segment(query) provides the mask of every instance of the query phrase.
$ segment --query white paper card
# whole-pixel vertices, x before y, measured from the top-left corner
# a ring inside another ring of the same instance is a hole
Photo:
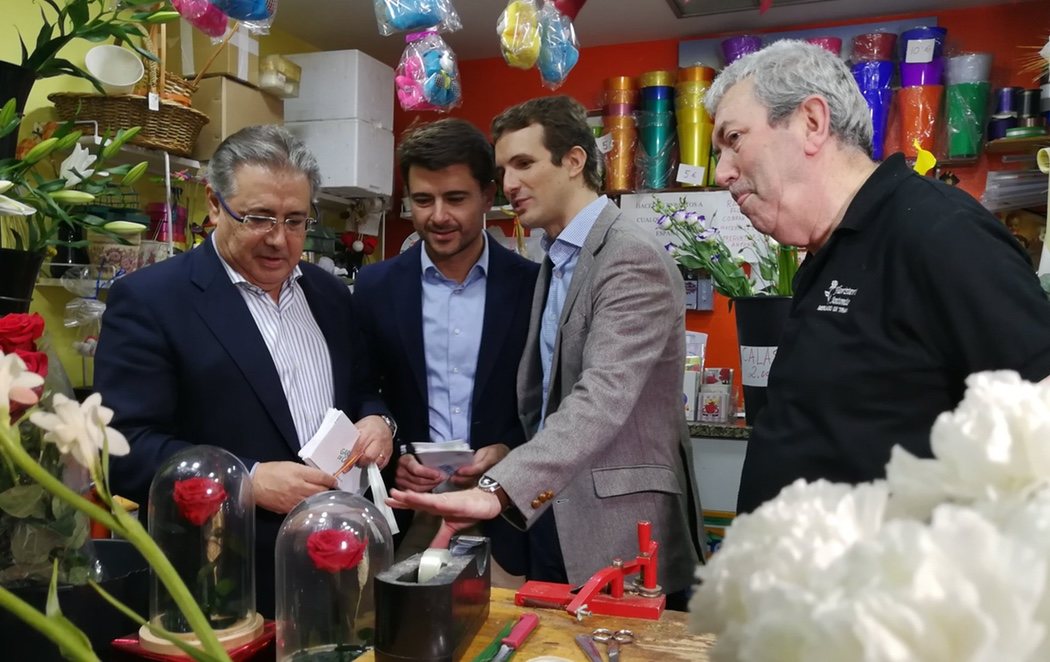
[[[160,107],[160,98],[158,93],[150,92],[148,95],[148,109],[151,111],[159,111]]]
[[[692,185],[702,185],[704,181],[705,168],[700,166],[691,165],[682,163],[679,166],[676,177],[676,181],[680,183]]]
[[[935,39],[908,40],[905,61],[907,63],[928,63],[933,61],[936,43]]]
[[[330,408],[314,436],[300,449],[299,454],[306,464],[331,474],[336,474],[350,455],[359,434],[357,429],[341,410]],[[337,477],[339,489],[360,495],[363,491],[362,480],[362,471],[360,467],[355,466]]]
[[[474,459],[474,452],[464,440],[453,440],[444,442],[437,442],[417,443],[413,445],[416,457],[425,466],[438,469],[449,475],[455,472],[458,468],[472,464]]]
[[[613,135],[611,133],[600,136],[595,140],[600,153],[605,154],[611,152],[614,146]]]
[[[399,534],[399,529],[392,508],[385,503],[388,495],[380,470],[377,464],[373,463],[367,466],[367,473],[368,483],[371,489],[373,500],[377,508],[386,520],[391,530],[391,534]]]
[[[769,371],[777,351],[777,346],[748,346],[740,345],[741,357],[741,383],[746,386],[763,387],[767,386]]]

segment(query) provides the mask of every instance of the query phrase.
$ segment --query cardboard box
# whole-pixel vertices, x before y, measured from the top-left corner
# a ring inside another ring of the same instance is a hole
[[[301,67],[302,71],[298,98],[285,101],[286,120],[290,122],[353,119],[369,122],[387,130],[393,130],[394,84],[394,69],[357,50],[344,50],[288,55],[288,59]]]
[[[337,120],[286,122],[285,127],[303,141],[317,159],[322,174],[322,186],[327,192],[344,197],[368,197],[378,195],[391,196],[393,180],[394,137],[392,131],[383,129],[372,123],[360,120]]]
[[[283,120],[283,105],[281,100],[242,82],[223,76],[203,78],[193,99],[193,107],[209,116],[210,122],[204,126],[197,140],[193,156],[200,160],[209,160],[217,147],[229,135],[244,127],[259,124],[281,124]]]
[[[244,27],[240,27],[216,59],[207,68],[205,75],[226,75],[253,85],[259,85],[259,44],[257,38]],[[180,23],[180,31],[177,49],[171,49],[168,54],[169,68],[176,71],[179,66],[183,76],[191,79],[198,73],[198,69],[206,65],[219,46],[209,37],[200,31],[195,29],[183,19]]]

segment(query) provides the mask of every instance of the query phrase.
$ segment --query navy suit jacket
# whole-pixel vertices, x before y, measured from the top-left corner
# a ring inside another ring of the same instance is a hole
[[[116,282],[109,293],[95,360],[95,388],[115,414],[113,425],[129,438],[131,454],[111,459],[111,480],[114,491],[146,505],[153,474],[169,456],[195,443],[222,447],[239,457],[249,471],[256,462],[297,461],[300,446],[276,368],[248,308],[220,262],[211,240],[198,248],[132,274]],[[314,266],[303,262],[300,284],[317,323],[328,344],[333,371],[334,405],[353,419],[387,411],[377,394],[367,394],[362,386],[372,381],[364,377],[352,300],[346,285]],[[258,508],[256,520],[256,573],[258,608],[264,615],[273,615],[274,553],[276,533],[285,516]]]
[[[369,373],[376,379],[383,397],[398,424],[395,454],[400,443],[429,442],[430,434],[425,351],[423,342],[421,241],[400,256],[364,268],[356,278],[354,295],[367,355],[372,364]],[[489,238],[489,260],[484,318],[472,398],[471,444],[474,449],[501,442],[512,449],[525,442],[525,433],[517,413],[516,377],[519,361],[525,345],[535,283],[540,265],[522,258]],[[500,518],[487,524],[486,533],[493,539],[493,553],[506,570],[514,574],[525,574],[526,550],[523,535]],[[397,459],[388,465],[387,483],[392,483]]]

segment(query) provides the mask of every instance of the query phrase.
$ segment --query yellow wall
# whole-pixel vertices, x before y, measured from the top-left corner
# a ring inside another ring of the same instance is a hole
[[[79,329],[66,329],[63,324],[65,306],[74,296],[57,286],[41,286],[36,289],[31,310],[39,313],[45,318],[51,346],[56,350],[74,385],[81,386],[92,383],[92,370],[91,361],[84,362],[72,349],[72,343],[79,338]],[[5,20],[0,23],[0,59],[12,62],[20,62],[21,55],[18,38],[19,30],[28,44],[34,43],[41,24],[40,9],[41,3],[30,0],[3,0]],[[78,92],[93,92],[93,88],[87,81],[66,76],[36,81],[26,108],[27,116],[21,128],[23,138],[31,130],[34,123],[55,119],[47,95],[57,91]],[[316,51],[315,47],[292,36],[276,30],[269,35],[260,37],[260,55]],[[188,203],[195,221],[206,212],[199,186],[187,184],[185,188],[187,195],[182,204]],[[83,67],[84,54],[96,44],[84,41],[70,43],[60,55],[78,65]],[[154,183],[146,182],[139,188],[140,202],[164,201],[163,188]],[[178,22],[170,24],[168,43],[177,42]],[[45,11],[49,17],[53,15],[53,11],[45,6]]]

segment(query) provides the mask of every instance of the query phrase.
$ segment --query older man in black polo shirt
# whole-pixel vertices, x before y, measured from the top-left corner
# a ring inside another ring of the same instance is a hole
[[[715,81],[705,101],[715,120],[713,143],[722,150],[715,179],[728,189],[756,229],[784,243],[807,248],[808,256],[798,273],[792,311],[769,377],[769,402],[756,421],[745,461],[737,505],[740,512],[751,511],[797,478],[860,482],[882,477],[893,445],[899,444],[918,456],[930,456],[929,430],[938,413],[954,408],[963,396],[965,378],[974,371],[1013,369],[1031,381],[1050,375],[1050,307],[1027,257],[1007,230],[968,194],[912,172],[900,153],[879,164],[871,161],[872,129],[865,102],[843,61],[817,46],[782,40],[727,67]]]

